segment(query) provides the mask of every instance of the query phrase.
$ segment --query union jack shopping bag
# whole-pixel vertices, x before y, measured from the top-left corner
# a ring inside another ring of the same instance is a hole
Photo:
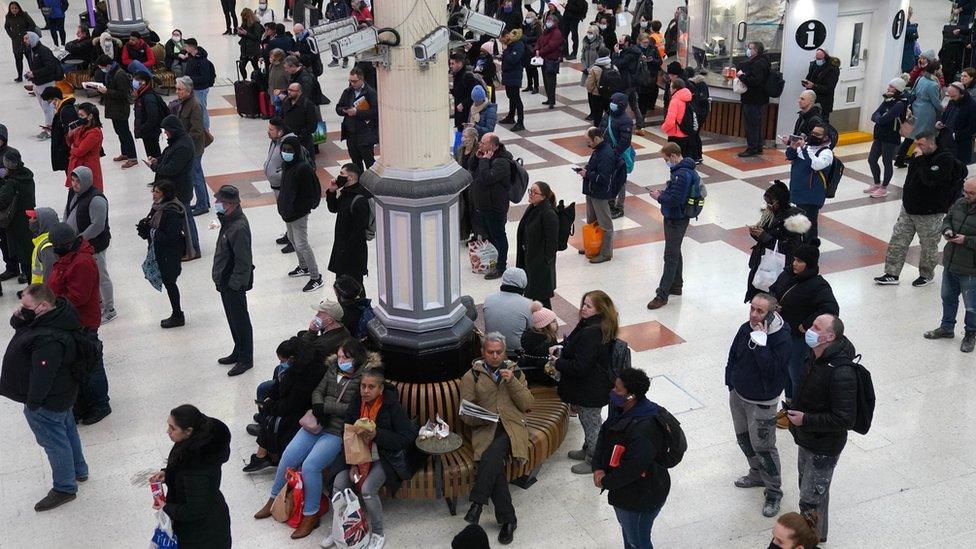
[[[348,488],[342,491],[337,491],[332,498],[333,514],[332,537],[338,547],[342,549],[366,549],[370,539],[370,530],[365,511],[361,506],[357,495],[352,489]]]

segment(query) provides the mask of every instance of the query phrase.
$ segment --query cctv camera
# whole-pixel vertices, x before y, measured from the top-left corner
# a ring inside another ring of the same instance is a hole
[[[463,8],[460,13],[460,20],[462,26],[475,32],[497,38],[501,35],[505,27],[505,22],[476,12],[467,8]]]
[[[334,41],[347,36],[353,33],[358,29],[358,25],[354,17],[347,18],[311,27],[309,31],[315,42],[316,46],[316,51],[325,51],[329,49],[329,45]]]
[[[330,45],[333,58],[348,57],[353,56],[376,47],[378,43],[378,34],[376,29],[372,27],[366,27],[358,31],[342,38],[332,41]]]
[[[435,57],[437,53],[447,48],[450,40],[450,32],[445,26],[440,26],[419,41],[414,46],[414,55],[418,62],[424,63],[432,61]]]

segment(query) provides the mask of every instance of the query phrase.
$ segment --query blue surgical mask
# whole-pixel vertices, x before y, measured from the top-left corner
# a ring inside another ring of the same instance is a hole
[[[554,27],[554,23],[552,21],[548,21],[544,24],[547,29],[551,29]]]
[[[133,90],[137,90],[141,87],[141,83],[137,80],[133,80],[131,85],[132,85]]]
[[[290,364],[286,361],[282,362],[278,365],[277,369],[280,373],[286,371],[290,366]]]
[[[320,330],[324,327],[323,320],[319,317],[317,316],[313,318],[313,322],[314,322],[318,330]]]
[[[110,71],[111,67],[103,67],[105,68],[100,68],[101,71],[106,74]]]
[[[619,105],[615,103],[611,103],[609,106],[611,111],[613,112],[617,112],[619,109]]]
[[[281,155],[282,159],[286,162],[290,162],[293,161],[295,154],[290,152],[282,152]]]
[[[217,215],[223,215],[226,211],[223,203],[221,202],[215,202],[214,208]]]
[[[350,361],[340,362],[337,365],[340,370],[345,373],[350,373],[353,369],[353,361],[349,360]]]
[[[614,391],[611,391],[609,395],[610,403],[614,406],[620,408],[624,406],[628,401],[628,396],[623,396],[618,394]]]
[[[513,6],[506,6],[504,7],[503,8],[503,12],[506,13],[511,13],[513,10]]]
[[[816,59],[815,62],[817,66],[822,66],[824,65],[826,60],[824,59]]]
[[[746,53],[748,57],[752,57],[756,54],[756,50],[755,50],[751,48],[747,48],[746,51]]]
[[[666,160],[666,164],[669,168],[673,168],[677,166],[678,164],[677,162],[667,161]]]
[[[815,331],[811,328],[806,331],[804,335],[805,341],[808,347],[812,348],[816,347],[819,343],[819,339],[820,335]]]

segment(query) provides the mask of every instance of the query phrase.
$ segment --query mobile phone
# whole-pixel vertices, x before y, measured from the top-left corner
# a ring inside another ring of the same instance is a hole
[[[767,328],[768,328],[771,323],[775,317],[775,311],[771,311],[769,312],[768,312],[764,319],[764,322]]]
[[[791,409],[790,404],[784,401],[781,401],[781,408],[786,411],[788,411]]]
[[[948,239],[952,239],[955,235],[952,229],[947,229],[943,232],[943,236]]]
[[[571,166],[571,168],[573,171],[578,173],[582,171],[583,168],[582,168],[575,166]]]

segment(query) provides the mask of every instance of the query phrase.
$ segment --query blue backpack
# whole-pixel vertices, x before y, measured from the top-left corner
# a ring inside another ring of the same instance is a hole
[[[620,156],[624,161],[626,166],[626,170],[628,174],[632,173],[635,167],[636,153],[632,146],[629,146]],[[607,127],[607,133],[611,141],[611,145],[615,150],[617,142],[612,130],[612,123],[608,118]]]

